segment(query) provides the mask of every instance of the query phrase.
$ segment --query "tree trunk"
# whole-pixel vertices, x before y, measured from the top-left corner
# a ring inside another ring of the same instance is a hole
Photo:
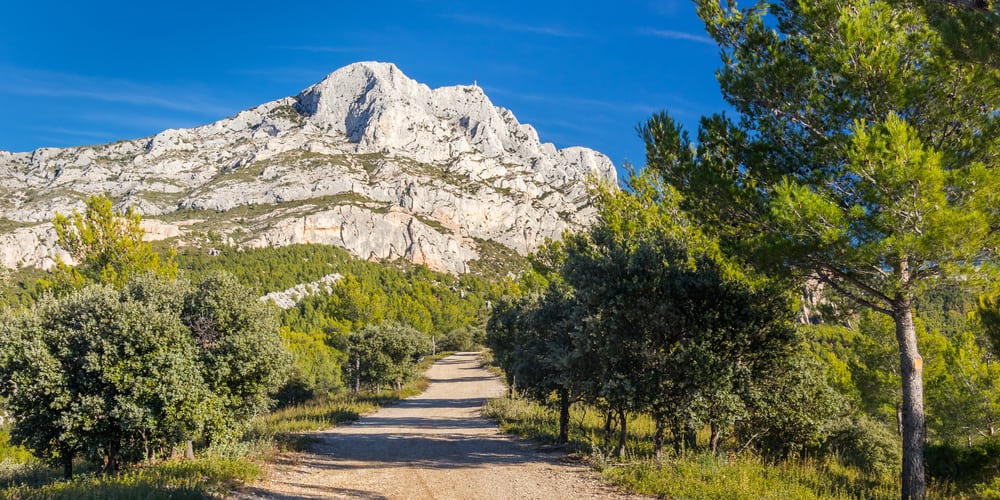
[[[193,447],[193,440],[186,440],[185,445],[184,458],[187,460],[194,460],[195,458]]]
[[[903,418],[902,403],[897,403],[896,408],[896,417],[897,431],[897,435],[901,437],[904,435],[903,426]]]
[[[922,359],[919,354],[910,297],[896,299],[893,309],[893,318],[895,322],[897,339],[899,346],[902,386],[903,459],[901,481],[902,485],[901,497],[905,500],[926,498],[926,489],[923,451],[925,434],[925,416],[923,402]]]
[[[73,477],[73,454],[65,451],[61,453],[62,455],[63,475],[65,480],[71,480]]]
[[[678,424],[675,419],[671,426],[672,442],[675,453],[675,455],[679,457],[683,455],[682,429],[681,425]]]
[[[568,442],[568,432],[570,403],[569,392],[567,389],[558,389],[560,401],[559,434],[557,440],[557,444],[564,444]]]
[[[718,447],[720,443],[721,439],[721,429],[718,425],[713,423],[710,427],[710,446],[712,455],[717,456],[718,454]]]
[[[109,447],[106,456],[104,471],[105,473],[114,474],[118,472],[118,456],[120,449],[120,444],[116,442],[112,442]]]
[[[360,358],[356,356],[354,364],[354,385],[353,383],[355,395],[356,394],[360,393]]]
[[[686,452],[693,451],[697,449],[697,431],[690,426],[686,426],[684,434],[684,446]]]
[[[627,436],[627,417],[625,409],[619,409],[618,412],[619,420],[620,424],[618,445],[615,454],[620,458],[625,458],[625,448]]]
[[[655,421],[654,448],[655,457],[658,463],[662,461],[663,452],[662,452],[665,430],[665,423],[663,419],[658,417]]]

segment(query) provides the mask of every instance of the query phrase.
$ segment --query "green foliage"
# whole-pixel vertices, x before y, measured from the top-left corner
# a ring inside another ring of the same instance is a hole
[[[824,325],[802,327],[805,337],[809,338],[815,354],[826,363],[830,383],[852,402],[854,407],[885,422],[895,422],[897,409],[901,399],[900,382],[898,364],[898,354],[894,348],[895,335],[890,318],[864,310],[859,316],[856,328]]]
[[[878,475],[889,477],[894,474],[898,474],[901,458],[901,448],[898,435],[880,422],[861,413],[852,419],[846,420],[842,423],[840,428],[835,430],[826,444],[829,450],[846,463]]]
[[[342,349],[339,339],[368,325],[389,321],[410,325],[428,335],[445,336],[454,330],[482,325],[488,302],[500,296],[502,292],[500,286],[471,274],[456,276],[431,271],[425,267],[403,262],[388,264],[371,262],[349,256],[344,250],[323,245],[295,245],[281,248],[248,249],[222,248],[218,256],[210,256],[202,250],[183,249],[177,257],[180,267],[194,279],[220,269],[229,272],[259,295],[290,288],[297,284],[311,282],[329,274],[338,273],[345,277],[333,285],[332,292],[309,296],[281,316],[281,324],[297,332],[323,331],[332,347]]]
[[[69,289],[80,288],[88,283],[102,283],[121,288],[132,276],[150,272],[168,278],[176,277],[177,267],[170,254],[164,262],[148,242],[142,241],[143,231],[140,227],[140,216],[131,207],[125,214],[113,211],[111,200],[103,196],[91,196],[86,201],[86,210],[82,213],[75,210],[69,217],[57,213],[53,222],[58,238],[58,243],[78,264],[73,268],[57,258],[57,272],[54,286],[58,289]]]
[[[601,219],[586,237],[568,240],[563,277],[573,289],[586,315],[586,346],[593,351],[587,372],[598,376],[598,395],[614,406],[650,411],[659,425],[673,430],[676,448],[680,449],[680,436],[710,424],[717,434],[713,444],[739,420],[750,422],[747,396],[756,387],[786,369],[786,359],[795,339],[790,325],[790,307],[781,288],[751,276],[722,258],[715,243],[696,229],[678,210],[676,193],[647,174],[628,178],[634,193],[607,193],[602,196]]]
[[[648,444],[653,437],[654,425],[650,419],[638,414],[630,427],[627,448],[630,460],[622,463],[606,463],[597,438],[603,431],[601,412],[584,404],[573,408],[571,418],[570,448],[587,455],[607,479],[634,493],[666,498],[846,498],[897,498],[900,491],[892,478],[852,465],[841,463],[831,456],[824,460],[805,459],[766,460],[752,453],[722,457],[701,453],[652,460]],[[525,437],[555,441],[558,431],[558,416],[551,409],[530,400],[502,398],[488,401],[483,410],[485,416],[499,419],[501,430]]]
[[[96,476],[88,474],[73,481],[56,481],[54,472],[44,468],[32,457],[26,457],[26,463],[20,464],[0,458],[0,498],[124,498],[202,498],[222,496],[240,485],[257,479],[260,475],[260,461],[282,450],[298,449],[309,440],[297,433],[325,429],[373,411],[379,407],[420,392],[426,388],[427,380],[421,379],[409,383],[400,391],[357,395],[340,395],[282,409],[256,418],[241,441],[213,445],[199,459],[180,462],[172,460],[134,467],[120,474]],[[425,369],[440,357],[427,357],[417,369]],[[15,448],[14,452],[20,456],[24,453]]]
[[[844,397],[828,384],[822,365],[809,354],[804,345],[782,363],[757,378],[756,383],[750,385],[746,399],[747,412],[737,424],[736,438],[741,442],[756,445],[764,457],[814,455],[830,436],[837,418],[847,412]]]
[[[926,447],[926,457],[929,475],[934,478],[956,483],[965,486],[990,482],[992,478],[1000,477],[1000,440],[994,437],[972,446],[959,446],[947,444],[931,444]]]
[[[696,144],[665,113],[653,116],[640,130],[646,142],[648,166],[683,195],[682,206],[704,230],[717,235],[726,253],[775,274],[817,279],[856,304],[891,316],[897,329],[904,440],[903,496],[920,498],[926,494],[921,455],[924,436],[922,360],[912,319],[914,296],[948,281],[970,289],[995,280],[1000,236],[1000,176],[996,175],[1000,146],[1000,68],[960,49],[980,42],[995,45],[998,17],[983,15],[979,24],[952,24],[953,19],[971,20],[968,14],[934,6],[938,2],[908,3],[866,0],[801,2],[791,1],[760,2],[745,9],[730,1],[698,0],[696,10],[720,48],[722,66],[718,75],[723,96],[736,112],[736,119],[720,114],[702,119]],[[967,28],[960,43],[952,35],[958,25]]]
[[[761,279],[723,259],[715,242],[696,229],[679,211],[677,193],[647,173],[628,177],[629,191],[599,190],[600,220],[587,234],[566,237],[563,244],[549,246],[531,260],[549,287],[542,293],[502,301],[494,310],[487,325],[487,341],[513,389],[519,389],[539,401],[546,401],[551,392],[557,394],[561,413],[560,440],[565,440],[569,404],[579,399],[604,406],[617,416],[620,454],[625,444],[628,411],[649,412],[657,426],[654,447],[659,454],[668,429],[679,452],[697,431],[708,426],[712,431],[711,446],[716,452],[723,438],[738,431],[748,444],[763,437],[782,444],[780,454],[817,444],[825,435],[826,424],[840,406],[824,378],[809,362],[790,356],[796,341],[788,298],[778,284]]]
[[[346,354],[330,346],[326,335],[316,330],[310,333],[296,332],[286,327],[281,327],[281,336],[293,360],[291,373],[288,380],[276,397],[280,406],[333,395],[342,389],[344,385],[341,378],[341,367],[346,359]]]
[[[10,436],[9,429],[5,426],[0,426],[0,462],[23,463],[28,463],[34,459],[33,455],[27,450],[23,446],[15,445],[10,442]]]
[[[431,347],[429,338],[415,329],[398,323],[385,323],[377,325],[367,326],[349,337],[349,363],[345,368],[357,392],[363,386],[378,390],[385,385],[399,389],[403,384],[418,376],[417,365],[418,358],[425,354],[429,354]]]
[[[248,288],[239,284],[233,276],[223,273],[207,274],[184,299],[181,318],[198,348],[198,360],[206,385],[221,406],[219,414],[207,424],[207,435],[211,441],[228,438],[241,433],[253,418],[267,411],[273,403],[269,396],[285,382],[290,359],[280,335],[273,311]]]
[[[993,436],[1000,425],[1000,365],[990,353],[979,346],[975,335],[971,332],[960,333],[949,339],[933,331],[926,339],[928,363],[926,370],[928,385],[927,397],[929,418],[928,425],[937,438],[945,441],[970,443],[981,436]]]
[[[161,304],[132,299],[128,293],[93,285],[60,299],[49,299],[38,305],[32,314],[5,317],[0,336],[0,372],[5,383],[3,390],[16,421],[11,434],[16,442],[24,443],[35,455],[47,461],[67,466],[78,453],[112,471],[117,471],[119,463],[139,462],[155,449],[172,446],[183,436],[195,433],[204,422],[211,395],[205,390],[197,363],[195,345],[178,316],[169,314]]]
[[[152,499],[200,499],[228,491],[237,485],[255,480],[261,475],[260,466],[243,459],[228,459],[216,457],[207,457],[191,461],[169,461],[114,476],[87,476],[71,481],[59,481],[32,488],[26,485],[14,486],[0,491],[6,498],[25,499],[64,499],[68,500],[85,499],[104,500],[145,498]]]
[[[437,350],[442,351],[447,351],[466,352],[479,350],[485,341],[485,333],[484,329],[478,326],[466,326],[468,327],[454,329],[435,341]]]
[[[282,382],[287,357],[270,310],[230,277],[214,275],[193,286],[148,275],[135,276],[120,290],[96,284],[60,298],[46,298],[33,309],[19,314],[7,313],[0,327],[0,388],[15,419],[11,437],[45,461],[63,466],[67,475],[71,475],[73,456],[81,455],[112,473],[123,464],[137,463],[201,434],[212,441],[239,432],[249,420],[269,407],[268,395]]]
[[[995,355],[1000,356],[1000,299],[987,295],[980,298],[976,314],[976,318],[980,330],[988,340]]]
[[[581,323],[583,311],[568,288],[553,281],[543,297],[527,296],[513,304],[505,303],[498,307],[487,326],[487,342],[502,361],[502,366],[509,375],[509,382],[515,381],[537,400],[545,401],[550,393],[557,392],[561,415],[558,442],[566,442],[568,438],[568,418],[570,404],[591,392],[594,381],[589,372],[593,366],[589,351],[581,346],[584,339]]]
[[[239,281],[253,290],[255,294],[262,296],[270,292],[284,290],[301,283],[308,283],[335,272],[350,274],[354,269],[366,267],[340,248],[321,245],[294,245],[284,247],[243,249],[226,246],[215,248],[218,253],[209,254],[204,248],[192,247],[181,248],[176,255],[178,266],[194,281],[212,272],[224,271],[232,275]]]

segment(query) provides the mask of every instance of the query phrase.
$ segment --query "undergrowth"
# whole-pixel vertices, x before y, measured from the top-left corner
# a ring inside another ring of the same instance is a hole
[[[717,456],[707,453],[670,454],[658,461],[653,456],[652,443],[653,423],[646,415],[631,415],[629,419],[629,434],[623,456],[609,456],[613,440],[604,434],[602,411],[576,404],[571,411],[570,440],[566,449],[584,456],[610,482],[631,492],[665,498],[700,499],[730,498],[735,499],[811,499],[815,498],[846,499],[898,499],[900,488],[897,475],[872,473],[839,461],[835,457],[813,458],[794,458],[776,461],[770,461],[751,453]],[[523,398],[500,398],[488,402],[484,408],[484,415],[498,420],[501,431],[554,443],[557,434],[557,413],[554,409]],[[950,484],[931,483],[927,496],[935,498],[1000,498],[1000,478],[991,483],[978,485],[971,491],[960,491]],[[700,442],[707,442],[707,436],[699,435]]]

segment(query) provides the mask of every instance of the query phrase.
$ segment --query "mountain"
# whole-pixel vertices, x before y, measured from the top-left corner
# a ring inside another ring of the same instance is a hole
[[[498,250],[497,243],[522,255],[532,251],[547,239],[589,224],[595,215],[587,190],[589,178],[615,184],[615,167],[605,155],[584,147],[557,148],[541,141],[533,127],[519,123],[510,110],[494,106],[478,85],[460,85],[432,89],[407,77],[393,63],[363,62],[341,68],[299,94],[263,104],[214,123],[190,129],[169,129],[150,137],[94,146],[40,149],[27,153],[0,152],[0,263],[6,266],[50,266],[57,250],[51,220],[55,212],[66,213],[81,207],[86,196],[104,192],[121,208],[131,206],[142,212],[148,239],[176,238],[179,244],[229,244],[253,247],[309,243],[337,245],[362,258],[383,259],[405,258],[437,270],[460,274]]]

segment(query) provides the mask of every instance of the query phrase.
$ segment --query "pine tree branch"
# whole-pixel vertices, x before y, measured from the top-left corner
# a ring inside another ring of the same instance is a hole
[[[873,297],[886,304],[892,304],[892,299],[869,285],[846,273],[839,271],[824,263],[817,263],[817,269],[816,276],[820,281],[829,285],[835,290],[845,296],[849,299],[873,310],[891,315],[893,311],[864,296],[863,294]],[[862,295],[844,286],[843,282],[847,282],[862,292]]]

